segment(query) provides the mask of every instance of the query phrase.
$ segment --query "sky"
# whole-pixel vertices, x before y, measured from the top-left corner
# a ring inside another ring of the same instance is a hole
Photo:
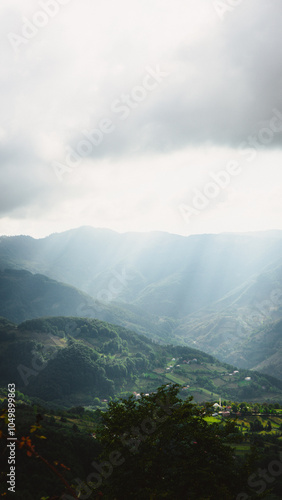
[[[0,91],[1,109],[0,124],[0,235],[27,234],[37,238],[83,225],[109,228],[118,232],[158,230],[185,235],[200,233],[236,232],[282,229],[282,29],[282,4],[280,0],[185,0],[103,0],[2,0],[0,8]]]

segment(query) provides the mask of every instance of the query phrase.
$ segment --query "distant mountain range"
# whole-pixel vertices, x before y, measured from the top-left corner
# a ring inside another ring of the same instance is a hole
[[[133,328],[141,334],[145,333],[152,338],[156,337],[159,341],[169,339],[169,333],[172,328],[169,321],[159,324],[159,318],[152,315],[144,315],[144,311],[140,310],[136,307],[125,304],[107,303],[99,301],[72,286],[61,283],[40,274],[34,274],[25,270],[8,269],[0,272],[0,316],[18,324],[26,320],[48,316],[69,316],[95,318]]]
[[[132,233],[120,234],[107,230],[83,227],[37,240],[27,236],[0,237],[0,314],[16,323],[41,316],[75,316],[94,317],[124,326],[164,343],[185,344],[202,350],[232,364],[247,368],[257,368],[282,379],[282,371],[279,362],[268,362],[279,350],[281,335],[277,333],[271,350],[267,349],[269,332],[276,329],[276,322],[282,319],[282,231],[271,231],[259,233],[181,236],[164,233]],[[253,355],[245,355],[249,348]],[[257,348],[261,353],[256,356]],[[36,274],[32,275],[21,270]]]
[[[131,233],[119,234],[112,231],[83,227],[37,240],[24,236],[0,237],[0,269],[10,268],[25,269],[74,286],[95,298],[102,298],[135,304],[154,314],[183,317],[223,297],[255,275],[263,273],[271,265],[281,263],[282,253],[282,232],[272,232],[248,234],[199,235],[186,237],[164,233]]]

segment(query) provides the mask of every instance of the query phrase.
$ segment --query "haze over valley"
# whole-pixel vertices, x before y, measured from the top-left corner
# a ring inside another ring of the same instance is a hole
[[[202,350],[226,362],[243,368],[256,369],[258,365],[263,372],[282,379],[281,357],[282,283],[282,231],[240,234],[202,235],[186,237],[164,233],[132,233],[120,234],[106,230],[83,227],[37,240],[29,237],[0,237],[0,261],[1,265],[0,284],[2,292],[0,314],[11,321],[20,323],[25,320],[46,316],[71,316],[96,318],[127,327],[159,342],[185,345]],[[262,347],[271,338],[266,349]]]

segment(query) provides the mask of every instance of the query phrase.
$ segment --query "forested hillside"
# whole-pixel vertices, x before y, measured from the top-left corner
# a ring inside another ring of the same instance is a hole
[[[20,323],[27,320],[44,316],[71,316],[95,318],[131,328],[142,334],[146,334],[161,341],[170,341],[175,322],[172,318],[160,322],[157,316],[151,315],[134,306],[107,301],[97,300],[72,286],[61,283],[39,274],[33,274],[25,270],[6,269],[0,272],[0,315],[15,323]]]
[[[282,233],[273,231],[259,233],[183,236],[160,233],[130,233],[120,234],[107,230],[84,227],[37,240],[24,236],[0,238],[0,291],[1,295],[0,314],[17,323],[27,319],[45,316],[72,316],[96,318],[123,326],[161,342],[186,345],[208,352],[223,361],[246,368],[254,368],[250,357],[241,357],[245,342],[250,338],[250,347],[256,358],[256,332],[282,318]],[[268,373],[282,379],[282,375],[279,363],[268,364]],[[41,274],[31,275],[19,269]],[[261,363],[268,360],[259,358]]]
[[[163,384],[177,383],[183,386],[182,392],[185,397],[191,395],[199,401],[222,397],[242,400],[249,399],[282,400],[282,382],[268,376],[246,370],[237,370],[232,366],[220,362],[206,353],[185,346],[160,345],[149,339],[119,326],[92,319],[55,317],[27,321],[17,326],[1,319],[0,340],[0,385],[5,386],[12,380],[16,383],[17,388],[27,394],[56,405],[69,406],[79,404],[91,406],[100,405],[103,401],[124,394],[150,393]]]

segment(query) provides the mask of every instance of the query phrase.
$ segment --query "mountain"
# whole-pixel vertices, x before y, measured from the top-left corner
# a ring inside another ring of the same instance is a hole
[[[73,314],[74,311],[78,310],[79,306],[87,301],[94,307],[94,300],[89,297],[85,294],[68,285],[56,282],[43,275],[38,274],[34,275],[28,271],[24,270],[7,270],[0,272],[0,315],[16,323],[20,323],[25,320],[47,315],[64,315],[68,316]]]
[[[246,356],[244,365],[240,365],[240,357],[238,358],[237,352],[244,351],[246,340],[251,338],[252,353],[256,356],[257,343],[256,338],[261,328],[266,328],[276,321],[282,318],[282,266],[270,266],[268,271],[253,277],[241,286],[232,291],[220,300],[215,302],[208,307],[186,317],[173,332],[178,342],[193,346],[207,351],[225,361],[251,368],[250,357]],[[271,375],[282,377],[282,369],[280,374],[276,371]]]
[[[282,380],[281,373],[282,375],[282,322],[281,320],[262,327],[252,333],[232,355],[232,359],[242,368],[247,367],[278,378]]]
[[[74,286],[96,299],[108,302],[117,301],[134,305],[152,314],[164,317],[182,318],[222,298],[232,290],[244,283],[254,275],[263,272],[270,264],[281,263],[282,245],[282,232],[273,232],[242,234],[196,235],[187,237],[158,232],[152,233],[130,233],[120,234],[107,230],[83,227],[37,240],[24,236],[0,237],[0,268],[25,269]]]
[[[238,400],[282,400],[282,382],[269,376],[245,370],[236,371],[234,367],[220,362],[210,355],[188,347],[157,344],[151,340],[122,327],[93,319],[56,317],[36,319],[24,322],[17,326],[4,319],[0,319],[0,385],[5,387],[12,379],[18,390],[26,394],[59,405],[71,406],[76,404],[93,405],[95,397],[101,400],[139,392],[150,393],[162,385],[178,383],[186,388],[182,390],[183,396],[193,395],[196,400],[213,400],[220,397]]]
[[[61,283],[40,274],[34,274],[25,270],[6,269],[5,271],[0,271],[0,315],[15,323],[20,323],[27,320],[48,316],[70,316],[95,318],[114,323],[134,329],[141,334],[149,332],[151,337],[163,341],[169,338],[174,322],[170,320],[159,322],[159,318],[149,314],[145,315],[143,311],[134,306],[123,304],[107,303],[96,300],[72,286]]]
[[[27,319],[45,316],[63,316],[93,317],[123,326],[163,343],[181,344],[208,352],[223,361],[253,369],[249,356],[241,365],[239,352],[243,352],[246,339],[250,338],[254,355],[257,349],[256,336],[260,328],[265,328],[282,318],[282,231],[270,231],[258,233],[181,236],[158,232],[152,233],[131,233],[119,234],[113,231],[83,227],[37,240],[27,236],[0,237],[0,314],[17,323]],[[268,373],[282,378],[279,364],[271,364]],[[21,269],[26,270],[36,275],[25,274]],[[268,359],[260,359],[259,366]]]

